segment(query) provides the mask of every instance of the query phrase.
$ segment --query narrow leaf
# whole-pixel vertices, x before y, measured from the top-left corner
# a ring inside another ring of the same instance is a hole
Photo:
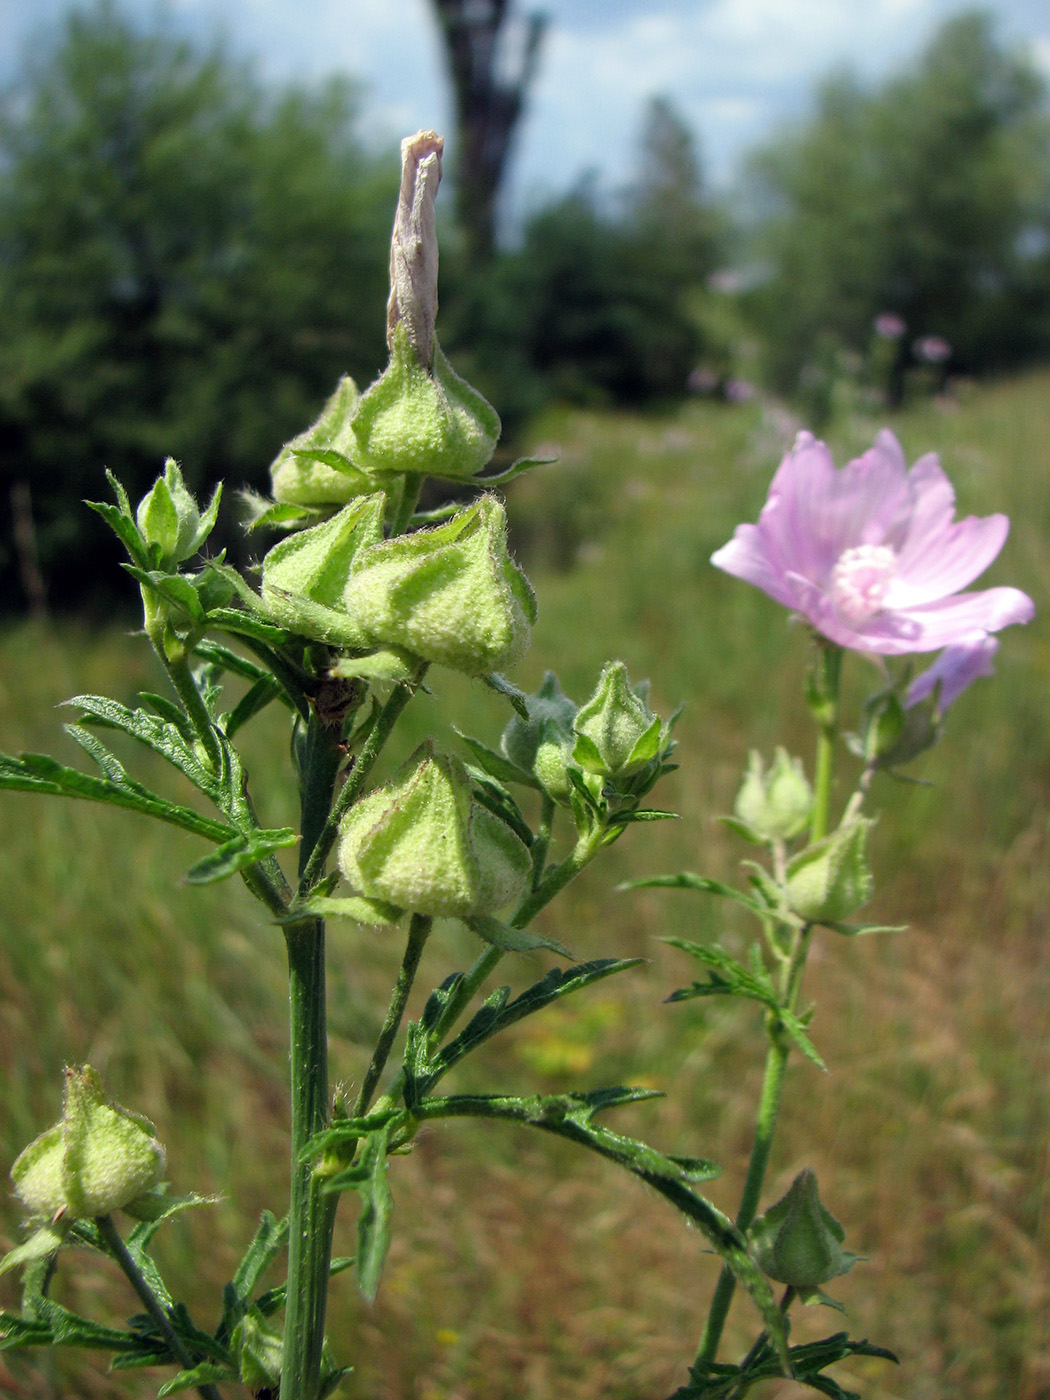
[[[247,835],[238,834],[195,863],[185,875],[187,883],[198,885],[217,882],[261,861],[279,849],[295,844],[299,838],[291,828],[272,830],[256,830]]]
[[[662,888],[688,890],[713,894],[733,900],[762,917],[768,915],[768,909],[752,897],[739,890],[722,882],[688,872],[678,874],[644,877],[622,883],[616,888],[620,891],[643,888]]]
[[[505,952],[529,952],[542,949],[552,951],[571,960],[573,955],[557,941],[516,928],[487,915],[478,914],[465,917],[462,921],[482,939]]]
[[[166,1397],[211,1383],[230,1381],[237,1382],[239,1377],[233,1369],[220,1363],[204,1362],[191,1369],[181,1371],[162,1385],[157,1392],[158,1400],[162,1400]]]
[[[363,1201],[357,1224],[357,1253],[356,1264],[358,1284],[362,1294],[370,1303],[375,1298],[390,1241],[390,1220],[393,1202],[387,1179],[387,1150],[389,1130],[389,1125],[371,1135],[362,1162],[368,1173],[366,1181],[358,1188]]]
[[[515,710],[527,722],[529,718],[527,696],[498,672],[493,672],[478,678],[490,688],[505,697]]]

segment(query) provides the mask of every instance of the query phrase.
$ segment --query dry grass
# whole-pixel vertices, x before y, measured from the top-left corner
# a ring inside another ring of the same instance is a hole
[[[897,425],[910,455],[940,445],[964,512],[1009,508],[1016,526],[997,575],[1034,593],[1041,618],[1005,641],[998,675],[960,700],[946,742],[924,763],[933,787],[880,789],[875,917],[910,924],[906,934],[848,942],[828,934],[815,951],[805,990],[820,1008],[812,1031],[831,1071],[795,1064],[766,1198],[774,1200],[801,1166],[812,1165],[852,1247],[870,1258],[837,1286],[853,1333],[898,1350],[904,1366],[861,1362],[836,1374],[872,1400],[1047,1400],[1050,1395],[1050,1249],[1047,1189],[1050,1132],[1050,950],[1047,933],[1050,742],[1045,582],[1050,555],[1050,382],[1045,376],[974,393],[953,412],[924,407]],[[754,1017],[744,1005],[660,1004],[694,969],[656,940],[669,932],[745,945],[747,924],[692,895],[612,892],[622,877],[687,867],[731,879],[744,852],[710,815],[729,807],[748,743],[810,745],[799,694],[804,645],[766,598],[707,569],[706,555],[760,504],[786,425],[760,410],[690,409],[665,422],[554,418],[539,431],[562,446],[561,474],[526,481],[511,505],[542,608],[524,684],[552,665],[579,698],[609,652],[652,677],[661,706],[689,699],[680,731],[682,767],[660,796],[684,821],[637,831],[575,885],[542,925],[581,956],[643,953],[651,962],[512,1032],[461,1071],[456,1083],[478,1089],[587,1087],[627,1080],[666,1088],[667,1098],[622,1112],[617,1123],[668,1150],[714,1156],[726,1170],[709,1195],[731,1211],[746,1161],[762,1053]],[[124,815],[7,794],[0,806],[0,1106],[0,1159],[5,1163],[57,1113],[60,1064],[87,1059],[103,1071],[114,1095],[158,1121],[176,1188],[222,1193],[227,1202],[167,1226],[159,1251],[170,1279],[205,1324],[261,1209],[279,1208],[286,1182],[283,973],[280,942],[241,890],[177,887],[199,847],[176,833],[133,826]],[[683,1381],[716,1271],[714,1260],[659,1197],[561,1143],[507,1127],[434,1126],[394,1168],[397,1233],[378,1303],[362,1305],[348,1276],[333,1285],[332,1348],[359,1367],[345,1390],[355,1400],[656,1400]],[[79,690],[112,689],[124,699],[155,681],[142,645],[118,634],[20,627],[0,639],[0,728],[4,748],[58,748],[56,702]],[[393,938],[348,926],[331,929],[332,1056],[336,1075],[358,1076],[400,953]],[[65,1354],[0,1364],[0,1396],[94,1400],[154,1394],[160,1377],[125,1377]],[[433,702],[417,702],[414,730],[455,721],[491,741],[503,717],[494,699],[442,677]],[[77,1307],[119,1317],[132,1307],[121,1280],[95,1259],[64,1259],[59,1294]],[[284,735],[264,717],[252,738],[252,764],[267,823],[290,819]],[[446,927],[428,950],[421,991],[473,955],[468,934]],[[799,1338],[837,1329],[840,1318],[810,1309],[795,1324]],[[744,1303],[732,1313],[730,1349],[748,1345],[754,1321]],[[517,987],[541,975],[546,959],[506,962]],[[9,1200],[0,1217],[6,1243],[18,1237],[18,1210]],[[337,1248],[351,1252],[354,1207],[347,1201]],[[841,443],[870,440],[869,425],[843,425]],[[784,1383],[765,1391],[780,1400],[800,1394]],[[17,1286],[5,1278],[0,1299],[14,1305]]]

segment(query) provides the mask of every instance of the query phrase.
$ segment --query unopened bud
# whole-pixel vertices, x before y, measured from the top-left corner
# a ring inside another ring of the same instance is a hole
[[[508,826],[474,799],[470,777],[456,757],[436,752],[429,743],[419,748],[390,783],[372,792],[353,807],[342,825],[338,857],[340,868],[353,892],[362,897],[362,922],[386,922],[404,911],[440,917],[489,915],[521,897],[532,873],[529,851]]]
[[[798,1289],[816,1288],[842,1273],[855,1260],[843,1250],[844,1229],[819,1200],[816,1175],[806,1168],[795,1179],[786,1195],[755,1221],[750,1232],[752,1251],[760,1267],[770,1278]]]
[[[804,831],[810,818],[813,800],[812,791],[803,771],[801,761],[790,757],[784,748],[778,747],[772,764],[765,771],[758,751],[751,751],[747,771],[734,805],[734,816],[762,841],[792,840]]]
[[[70,1219],[98,1217],[132,1204],[158,1183],[165,1169],[166,1157],[151,1122],[106,1100],[97,1074],[88,1066],[67,1069],[62,1120],[30,1144],[15,1161],[11,1174],[18,1196],[33,1216],[51,1220],[64,1216]]]
[[[646,697],[647,685],[631,688],[625,663],[617,661],[608,664],[601,674],[594,694],[577,712],[575,723],[577,738],[573,757],[582,769],[602,777],[625,779],[639,772],[656,759],[660,752],[665,728],[649,708]]]
[[[825,838],[805,848],[789,861],[786,870],[786,890],[788,906],[799,918],[809,923],[838,923],[848,918],[871,897],[873,881],[867,858],[867,842],[872,820],[867,818],[856,818]]]
[[[166,460],[164,472],[139,504],[136,514],[136,523],[157,568],[172,569],[197,553],[216,523],[221,492],[221,487],[217,489],[203,517],[193,496],[185,485],[180,468],[173,458]]]
[[[353,378],[347,375],[342,377],[314,424],[285,445],[270,467],[273,496],[276,501],[307,507],[343,505],[355,497],[375,489],[374,483],[355,467],[356,441],[350,424],[361,397]]]
[[[567,802],[572,788],[566,773],[576,739],[573,724],[577,711],[576,705],[563,693],[554,672],[547,672],[538,691],[526,698],[527,720],[516,714],[508,724],[501,738],[501,747],[504,754],[515,765],[533,776],[548,795],[556,801]]]

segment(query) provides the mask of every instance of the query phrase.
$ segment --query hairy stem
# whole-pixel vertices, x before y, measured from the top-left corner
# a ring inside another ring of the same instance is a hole
[[[175,1331],[166,1308],[155,1294],[133,1258],[110,1215],[96,1217],[95,1223],[112,1256],[128,1279],[147,1312],[161,1333],[170,1351],[185,1370],[191,1370],[198,1361],[187,1349]],[[221,1395],[214,1385],[208,1383],[195,1387],[203,1400],[221,1400]]]
[[[306,1142],[329,1124],[325,965],[325,929],[323,920],[311,919],[285,929],[289,976],[291,1139],[288,1278],[280,1400],[316,1400],[319,1391],[332,1238],[337,1197],[320,1193],[310,1162],[301,1160]],[[301,774],[302,842],[299,871],[305,871],[323,834],[341,756],[334,735],[312,714],[307,733]]]
[[[766,1018],[769,1042],[756,1118],[755,1134],[736,1224],[745,1233],[756,1217],[773,1144],[790,1046],[774,1014]],[[835,748],[838,723],[838,701],[843,649],[821,642],[812,682],[811,707],[818,725],[813,811],[810,833],[811,842],[821,839],[828,832]],[[724,1267],[718,1280],[696,1358],[696,1366],[702,1370],[715,1360],[735,1288],[735,1277]],[[797,1004],[812,935],[812,925],[806,924],[795,931],[790,956],[782,968],[779,1005],[792,1012]]]
[[[385,1020],[353,1111],[353,1117],[363,1116],[366,1112],[402,1021],[409,994],[413,984],[421,955],[432,926],[432,919],[427,915],[414,914],[411,919],[406,947]]]

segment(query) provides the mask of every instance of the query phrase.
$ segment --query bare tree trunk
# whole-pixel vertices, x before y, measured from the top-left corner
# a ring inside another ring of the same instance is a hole
[[[502,60],[501,31],[508,17],[508,0],[433,0],[445,45],[454,94],[457,132],[456,187],[458,213],[473,259],[487,260],[494,251],[496,200],[505,172],[510,145],[536,70],[541,40],[549,19],[539,12],[526,17],[520,50],[512,69]]]
[[[29,607],[31,615],[39,618],[47,616],[46,584],[40,567],[30,489],[27,482],[19,481],[12,484],[10,494],[14,543],[20,577]]]

